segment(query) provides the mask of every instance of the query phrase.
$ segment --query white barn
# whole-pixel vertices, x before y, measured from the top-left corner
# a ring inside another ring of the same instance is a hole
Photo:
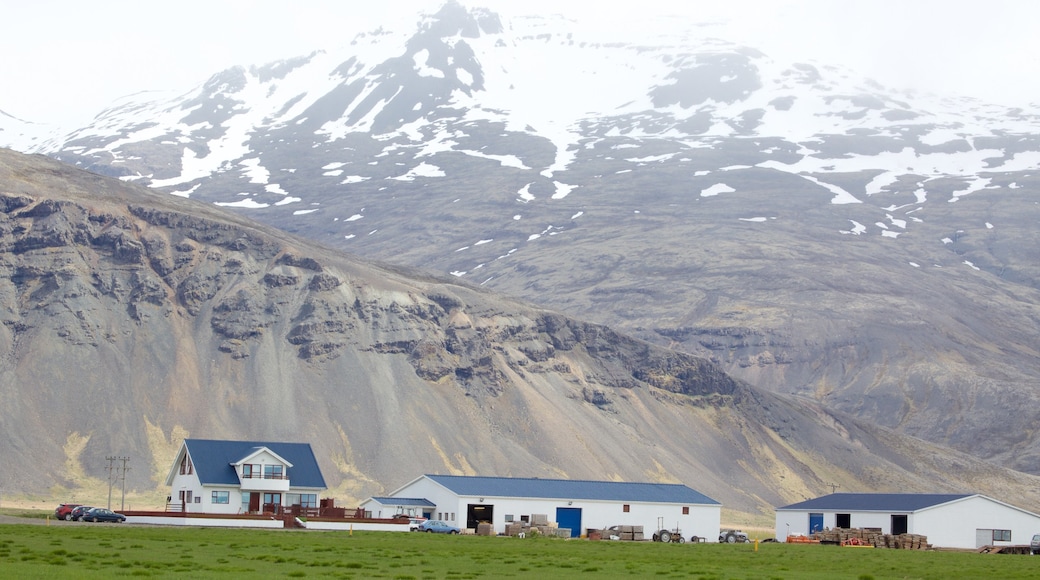
[[[617,482],[521,478],[426,475],[419,477],[391,493],[389,498],[380,498],[381,505],[395,505],[392,498],[423,498],[434,506],[427,514],[432,519],[440,519],[462,529],[475,529],[480,522],[491,522],[495,533],[504,533],[508,523],[530,520],[531,514],[543,514],[563,528],[570,528],[572,537],[584,535],[588,529],[604,529],[617,525],[642,525],[647,539],[658,529],[678,530],[687,540],[693,536],[717,542],[721,517],[720,503],[684,485],[678,484]]]
[[[1040,533],[1040,516],[1025,510],[979,494],[904,494],[836,493],[782,507],[776,510],[776,538],[783,540],[789,535],[807,535],[825,528],[876,528],[887,534],[911,533],[927,536],[928,543],[938,547],[974,549],[986,545],[1005,545],[1028,544],[1033,534]]]

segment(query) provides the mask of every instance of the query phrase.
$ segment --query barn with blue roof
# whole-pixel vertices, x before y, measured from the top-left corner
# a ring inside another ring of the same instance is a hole
[[[294,507],[303,510],[318,508],[318,495],[326,489],[326,484],[310,445],[306,443],[185,439],[166,478],[166,484],[171,489],[167,510],[213,514],[255,514],[266,513],[279,514]]]
[[[886,534],[917,534],[927,536],[928,543],[937,547],[974,549],[984,546],[1028,544],[1034,533],[1040,533],[1040,516],[1019,508],[979,494],[875,493],[834,493],[776,509],[776,537],[782,540],[791,535],[808,535],[826,529],[872,528]]]
[[[422,514],[432,519],[443,520],[456,527],[473,530],[481,523],[490,523],[494,533],[504,533],[508,524],[531,521],[535,517],[542,514],[562,528],[568,529],[572,537],[583,535],[590,529],[605,529],[615,526],[643,526],[648,540],[652,531],[678,528],[683,537],[717,541],[722,510],[720,503],[682,484],[468,476],[425,474],[392,492],[383,504],[393,504],[392,498],[422,498],[434,506]]]

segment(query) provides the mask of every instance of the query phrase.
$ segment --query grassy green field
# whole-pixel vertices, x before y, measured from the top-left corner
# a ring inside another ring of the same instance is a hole
[[[955,552],[854,549],[820,545],[761,544],[756,552],[753,545],[632,543],[541,538],[525,539],[404,533],[287,531],[151,527],[110,524],[54,523],[50,525],[0,524],[0,570],[5,578],[75,578],[154,577],[229,578],[255,577],[433,579],[514,578],[655,578],[804,580],[871,579],[1040,578],[1040,558]]]

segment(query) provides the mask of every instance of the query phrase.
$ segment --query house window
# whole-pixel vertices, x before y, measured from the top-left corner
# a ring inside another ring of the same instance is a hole
[[[1011,542],[1011,530],[998,530],[994,529],[992,537],[994,542],[998,541],[1007,542]]]
[[[263,470],[263,479],[283,479],[283,465],[264,465]]]
[[[194,499],[194,503],[199,504],[201,503],[201,495],[197,495]]]
[[[179,501],[186,503],[192,503],[192,490],[179,490]]]
[[[264,493],[263,498],[264,510],[271,508],[281,506],[281,493]]]
[[[455,521],[455,513],[453,512],[451,512],[450,517],[450,521]]]
[[[682,509],[682,514],[685,515],[689,515],[690,511],[690,508],[687,506],[683,506]]]
[[[193,473],[193,469],[192,464],[189,457],[185,454],[182,458],[180,465],[180,474],[184,475],[187,474],[189,475]]]
[[[250,504],[250,492],[243,492],[241,495],[241,502],[240,513],[248,513]]]
[[[242,479],[261,478],[261,466],[256,464],[242,464]]]
[[[629,513],[630,511],[630,504],[623,504],[623,512],[625,513]]]
[[[216,504],[230,504],[230,491],[212,491],[211,503]]]
[[[304,494],[290,493],[286,495],[287,506],[299,506],[303,508],[317,508],[317,494]]]

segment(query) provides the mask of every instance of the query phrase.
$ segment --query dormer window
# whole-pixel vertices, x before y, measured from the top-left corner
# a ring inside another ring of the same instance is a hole
[[[242,464],[242,479],[260,478],[262,475],[261,466],[257,464]]]
[[[283,465],[264,465],[264,479],[283,479]]]

